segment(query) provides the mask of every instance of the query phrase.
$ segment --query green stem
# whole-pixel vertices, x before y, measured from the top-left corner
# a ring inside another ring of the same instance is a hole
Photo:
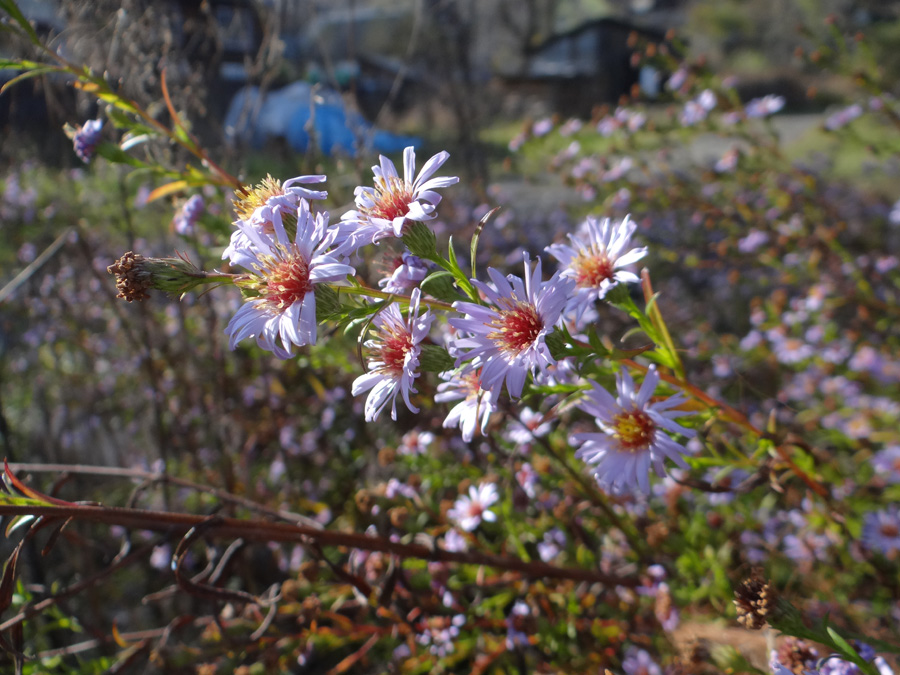
[[[340,294],[355,296],[373,297],[387,300],[394,299],[402,303],[409,304],[410,300],[410,296],[401,294],[387,292],[364,286],[333,286],[332,288]],[[431,299],[421,299],[419,303],[430,308],[448,311],[455,311],[451,304]]]
[[[649,552],[644,541],[636,530],[628,526],[625,522],[615,511],[610,504],[606,495],[601,492],[584,474],[573,467],[543,438],[532,436],[544,449],[582,488],[592,503],[603,512],[613,525],[623,533],[633,550],[642,558],[649,558]]]

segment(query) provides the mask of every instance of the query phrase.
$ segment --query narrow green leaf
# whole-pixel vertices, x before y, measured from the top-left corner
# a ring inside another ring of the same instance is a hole
[[[877,675],[878,671],[874,669],[873,665],[863,660],[852,646],[836,631],[830,626],[826,626],[826,630],[834,644],[844,658],[860,666],[863,671],[873,675]]]
[[[475,229],[470,247],[471,269],[471,277],[477,277],[476,268],[476,258],[478,242],[481,232],[490,219],[500,208],[499,206],[491,210],[482,217]]]
[[[0,0],[0,8],[7,12],[25,32],[33,44],[40,45],[40,40],[36,32],[29,22],[18,7],[14,0]]]
[[[48,72],[52,72],[60,69],[53,67],[42,67],[27,71],[6,82],[0,89],[0,94],[3,94],[6,90],[19,83],[25,80],[40,76]]]
[[[0,59],[0,69],[24,70],[42,67],[47,65],[39,62],[21,59]]]
[[[104,142],[98,145],[96,149],[97,154],[113,163],[122,164],[127,164],[139,168],[147,168],[145,163],[130,155],[117,145],[113,143]]]

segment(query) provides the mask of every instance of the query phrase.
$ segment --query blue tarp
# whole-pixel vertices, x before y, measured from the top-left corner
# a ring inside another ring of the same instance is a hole
[[[359,113],[347,111],[338,92],[303,82],[296,82],[281,89],[269,92],[261,97],[258,87],[247,87],[236,94],[230,104],[225,119],[226,139],[233,144],[246,144],[258,149],[269,139],[282,137],[295,151],[304,152],[310,147],[310,130],[318,148],[323,154],[355,157],[359,151],[397,154],[408,146],[419,147],[422,142],[420,138],[400,135],[373,128]]]

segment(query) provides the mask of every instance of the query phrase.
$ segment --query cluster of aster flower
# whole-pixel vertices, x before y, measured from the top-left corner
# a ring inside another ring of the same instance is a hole
[[[355,207],[330,227],[328,213],[311,205],[328,194],[308,186],[326,181],[323,175],[300,176],[282,183],[270,177],[255,188],[245,188],[235,203],[239,219],[223,258],[247,271],[234,281],[244,291],[244,303],[225,328],[232,348],[247,338],[281,358],[290,358],[293,348],[317,343],[317,289],[337,285],[356,274],[353,261],[363,248],[391,238],[414,248],[404,251],[393,274],[380,282],[383,303],[366,327],[367,371],[353,382],[352,395],[366,394],[365,420],[375,421],[387,407],[396,421],[399,399],[413,414],[420,411],[412,398],[433,330],[440,325],[444,332],[442,353],[447,364],[434,400],[454,404],[444,426],[459,428],[466,443],[480,430],[484,433],[504,389],[511,399],[520,399],[530,377],[539,385],[559,381],[579,382],[587,390],[576,405],[595,419],[601,433],[572,434],[571,439],[601,485],[610,491],[638,487],[648,493],[650,469],[663,476],[665,458],[685,467],[680,446],[668,434],[691,437],[693,432],[672,420],[687,413],[676,409],[687,400],[681,396],[653,402],[660,378],[650,366],[638,391],[629,372],[620,369],[615,397],[598,384],[577,379],[573,371],[555,359],[548,338],[564,323],[579,330],[596,316],[593,306],[618,284],[640,281],[628,268],[646,255],[646,248],[631,246],[636,225],[627,218],[618,222],[589,217],[567,243],[554,243],[545,249],[562,267],[545,281],[542,262],[523,253],[524,273],[521,277],[488,267],[489,282],[472,279],[468,297],[448,304],[430,300],[419,285],[432,270],[412,244],[415,228],[435,218],[442,196],[435,191],[457,183],[459,178],[434,176],[448,158],[446,151],[433,156],[416,175],[414,150],[405,149],[402,178],[391,161],[383,156],[373,169],[375,186],[355,188]],[[471,504],[456,504],[454,519],[467,531],[491,515],[479,493],[470,497]],[[434,307],[452,310],[446,323],[435,321]],[[366,295],[365,288],[356,288],[357,295]]]

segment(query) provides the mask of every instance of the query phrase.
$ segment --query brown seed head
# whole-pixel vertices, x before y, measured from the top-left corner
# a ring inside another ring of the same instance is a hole
[[[150,297],[147,291],[152,285],[152,278],[147,274],[143,264],[146,259],[142,256],[129,251],[113,264],[107,268],[109,274],[116,274],[116,285],[118,292],[117,298],[122,298],[129,302],[143,300]]]
[[[777,597],[770,583],[761,578],[757,574],[753,574],[750,578],[743,581],[736,591],[734,603],[736,608],[738,622],[745,627],[752,630],[759,630],[766,625],[768,617],[774,609]]]

